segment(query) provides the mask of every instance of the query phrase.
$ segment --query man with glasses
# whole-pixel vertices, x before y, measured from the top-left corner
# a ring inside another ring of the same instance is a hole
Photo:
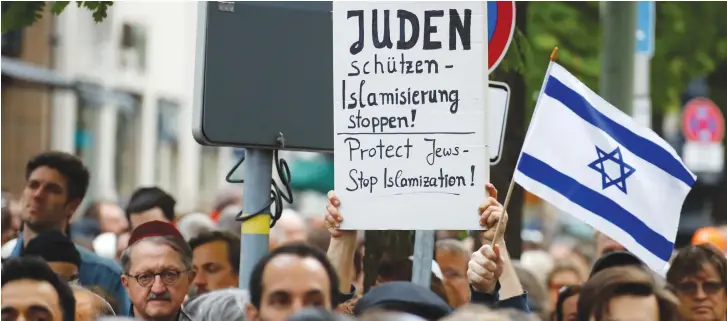
[[[178,320],[182,312],[182,305],[195,275],[192,269],[192,250],[177,229],[171,224],[160,221],[151,221],[138,226],[133,232],[129,241],[129,247],[121,254],[121,263],[123,271],[121,278],[122,283],[127,290],[132,304],[131,315],[142,320]]]
[[[727,321],[727,295],[724,290],[727,280],[727,259],[722,252],[711,244],[701,244],[699,245],[692,245],[682,249],[673,260],[670,268],[666,276],[667,281],[674,290],[680,302],[680,313],[685,321]]]

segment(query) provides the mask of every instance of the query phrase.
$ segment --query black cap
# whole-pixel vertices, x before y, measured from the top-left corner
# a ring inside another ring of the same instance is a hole
[[[403,312],[419,316],[426,319],[438,319],[447,315],[454,310],[447,303],[428,288],[406,281],[394,281],[385,283],[374,288],[360,298],[354,308],[354,314],[359,315],[369,310],[376,309]]]
[[[638,257],[631,253],[627,251],[616,251],[605,254],[598,259],[594,264],[590,273],[589,278],[593,277],[596,273],[605,269],[618,266],[634,266],[645,267],[645,264]]]
[[[56,230],[50,230],[39,234],[34,238],[28,242],[22,252],[22,256],[34,256],[42,258],[47,262],[65,262],[70,263],[76,266],[80,266],[81,262],[80,254],[71,239],[60,231]]]

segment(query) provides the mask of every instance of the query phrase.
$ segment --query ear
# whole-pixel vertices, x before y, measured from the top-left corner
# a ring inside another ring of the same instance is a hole
[[[70,200],[69,200],[67,204],[66,203],[66,208],[68,211],[69,212],[68,216],[69,220],[76,211],[80,205],[82,200],[83,199],[75,198]]]
[[[127,275],[123,274],[121,276],[121,280],[122,284],[127,291],[129,290],[129,280]]]
[[[245,312],[246,320],[250,321],[254,321],[259,320],[259,313],[257,309],[250,303],[246,304]]]

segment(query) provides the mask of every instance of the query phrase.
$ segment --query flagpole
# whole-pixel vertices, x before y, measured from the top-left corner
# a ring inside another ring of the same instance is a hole
[[[558,47],[555,47],[552,52],[550,56],[550,61],[547,69],[545,78],[542,85],[538,98],[536,102],[536,108],[537,106],[537,102],[539,102],[542,95],[549,76],[550,76],[550,71],[553,62],[557,60],[558,51]],[[515,184],[514,173],[508,188],[506,196],[503,206],[503,217],[507,210]],[[491,244],[494,248],[495,243],[497,239],[500,227],[502,220],[498,220],[495,230],[494,236]],[[535,108],[534,113],[538,110]],[[515,169],[517,171],[517,164]]]

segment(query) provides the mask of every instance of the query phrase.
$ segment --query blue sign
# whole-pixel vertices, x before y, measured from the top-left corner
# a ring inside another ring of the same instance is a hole
[[[652,57],[654,53],[655,27],[655,1],[638,1],[637,4],[638,8],[637,17],[636,42],[636,53],[645,54]]]

